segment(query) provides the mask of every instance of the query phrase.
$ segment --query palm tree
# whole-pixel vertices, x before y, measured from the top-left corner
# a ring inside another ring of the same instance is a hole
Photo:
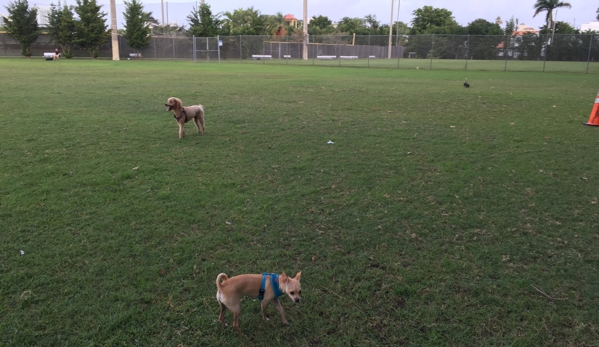
[[[572,7],[570,3],[557,0],[537,0],[534,6],[535,12],[533,18],[538,14],[542,12],[547,12],[546,17],[546,22],[549,28],[553,27],[554,18],[553,15],[553,10],[564,7],[570,8]]]

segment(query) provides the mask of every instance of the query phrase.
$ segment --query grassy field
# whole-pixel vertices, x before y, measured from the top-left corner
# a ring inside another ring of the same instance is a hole
[[[560,72],[583,73],[595,74],[599,73],[599,62],[589,62],[539,61],[505,60],[484,60],[432,59],[403,59],[363,59],[349,60],[339,59],[327,60],[311,59],[307,60],[293,59],[279,59],[243,60],[235,59],[221,60],[221,63],[259,64],[266,65],[288,65],[342,67],[379,68],[394,69],[416,69],[431,70],[486,71],[529,72]],[[198,59],[197,62],[206,62],[206,60]],[[210,62],[214,62],[213,58]]]
[[[0,346],[16,346],[597,346],[599,337],[599,132],[586,126],[599,84],[598,75],[555,73],[527,73],[333,68],[255,64],[201,64],[174,62],[1,59],[0,116]],[[233,274],[302,271],[303,303],[282,299],[290,325],[284,328],[274,307],[270,307],[271,321],[262,321],[257,300],[245,299],[241,319],[242,337],[219,325],[214,280],[219,272]],[[206,110],[206,135],[200,137],[188,123],[186,137],[178,140],[176,123],[163,106],[169,96],[178,96],[186,105],[203,103]],[[472,88],[461,87],[467,77]]]

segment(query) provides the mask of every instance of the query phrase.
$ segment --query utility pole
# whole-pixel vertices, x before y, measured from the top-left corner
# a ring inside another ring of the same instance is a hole
[[[165,26],[164,15],[164,0],[161,0],[161,4],[162,16],[162,26]]]
[[[308,8],[308,4],[307,0],[304,0],[303,5],[303,32],[304,36],[303,53],[303,60],[308,60]]]
[[[390,30],[389,34],[388,51],[388,59],[391,59],[392,43],[392,37],[393,19],[394,1],[395,0],[392,0],[391,7],[391,12],[389,30]]]
[[[110,0],[111,18],[111,30],[112,52],[112,60],[120,60],[119,48],[118,35],[117,26],[117,22],[116,5],[115,0]]]

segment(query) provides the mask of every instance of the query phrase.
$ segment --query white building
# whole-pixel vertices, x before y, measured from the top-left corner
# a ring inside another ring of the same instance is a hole
[[[0,14],[0,27],[3,27],[5,23],[4,19],[6,16],[5,14],[1,13]]]
[[[37,16],[38,26],[43,27],[45,27],[49,25],[48,16],[50,15],[51,9],[50,7],[44,6],[36,6],[37,10]]]
[[[590,31],[594,31],[599,33],[599,22],[591,22],[588,24],[582,24],[581,27],[580,31],[583,33],[590,30]]]

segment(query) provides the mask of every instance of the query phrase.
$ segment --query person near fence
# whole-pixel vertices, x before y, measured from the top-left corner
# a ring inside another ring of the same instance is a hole
[[[59,60],[60,58],[61,53],[60,52],[58,49],[59,48],[55,48],[54,54],[53,56],[53,60]]]

